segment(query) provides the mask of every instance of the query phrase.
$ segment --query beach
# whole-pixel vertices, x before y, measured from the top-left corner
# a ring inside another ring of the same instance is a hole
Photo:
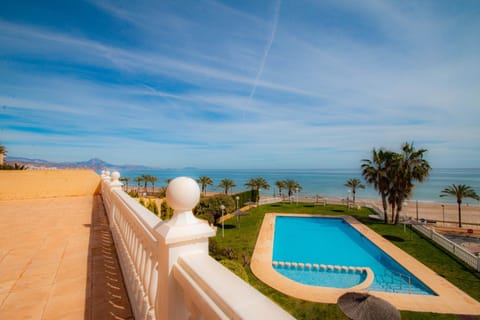
[[[428,202],[418,201],[418,208],[416,201],[407,201],[402,210],[401,217],[402,218],[406,217],[414,219],[424,219],[430,221],[436,221],[436,226],[457,227],[458,225],[458,208],[457,204],[438,202]],[[462,222],[463,228],[468,229],[468,228],[480,230],[480,205],[462,204],[461,210]],[[356,199],[356,205],[367,206],[373,204],[379,209],[383,211],[381,201],[377,199]],[[336,203],[347,204],[346,199],[342,198],[325,198],[328,203]],[[301,202],[314,202],[317,200],[313,197],[300,197],[298,201]],[[389,218],[391,213],[390,208],[389,209]],[[351,200],[348,202],[353,206]],[[323,202],[323,199],[318,200]]]
[[[414,219],[423,219],[431,221],[436,221],[436,226],[441,226],[454,227],[458,226],[458,208],[457,204],[429,201],[420,201],[410,200],[405,203],[402,212],[401,217],[408,217]],[[462,204],[462,224],[465,229],[471,228],[480,230],[480,205],[468,203]],[[298,202],[318,202],[323,203],[324,199],[328,203],[347,204],[346,198],[338,197],[327,197],[305,196],[307,197],[298,196]],[[368,206],[373,204],[382,211],[382,204],[379,199],[374,199],[356,198],[356,205],[364,206]],[[261,195],[262,203],[277,202],[282,201],[282,198],[268,195]],[[206,191],[206,197],[223,193],[216,191]],[[130,185],[128,190],[137,190],[139,187]],[[291,200],[295,202],[297,199],[294,194]],[[349,202],[352,206],[352,201],[350,198]],[[145,188],[141,187],[138,189],[142,190]],[[152,190],[149,186],[148,191]],[[390,207],[389,214],[390,216]]]

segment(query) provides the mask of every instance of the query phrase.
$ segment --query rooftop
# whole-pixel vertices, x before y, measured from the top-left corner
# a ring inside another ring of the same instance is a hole
[[[114,317],[118,319],[133,319],[117,258],[115,248],[109,231],[104,209],[99,195],[82,195],[84,196],[35,199],[11,200],[0,201],[0,271],[0,319],[104,319]]]

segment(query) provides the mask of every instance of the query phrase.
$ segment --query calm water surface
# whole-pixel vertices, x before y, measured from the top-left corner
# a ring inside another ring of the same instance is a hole
[[[225,178],[232,179],[236,184],[232,191],[239,192],[248,189],[244,185],[249,179],[260,176],[267,180],[271,187],[267,190],[262,190],[262,195],[278,195],[278,190],[275,186],[275,182],[279,180],[290,179],[296,180],[302,187],[299,196],[309,196],[336,197],[347,198],[349,189],[343,185],[349,178],[358,178],[365,184],[360,169],[288,169],[276,170],[270,169],[256,170],[234,169],[223,170],[207,169],[163,169],[159,170],[123,171],[121,176],[132,178],[145,174],[149,174],[158,177],[157,186],[166,186],[167,180],[180,176],[188,176],[195,179],[201,176],[209,176],[215,184],[208,187],[207,191],[223,191],[218,186],[219,182]],[[455,202],[454,198],[439,198],[440,191],[450,184],[465,184],[473,187],[480,195],[480,168],[475,169],[432,169],[431,174],[423,184],[417,184],[411,200],[430,201]],[[372,187],[367,185],[366,189],[357,190],[357,199],[379,199],[378,194]],[[479,205],[478,201],[469,199],[464,203]]]

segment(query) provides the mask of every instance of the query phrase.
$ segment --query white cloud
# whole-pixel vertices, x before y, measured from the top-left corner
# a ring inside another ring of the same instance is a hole
[[[232,166],[266,167],[268,163],[280,167],[343,167],[356,165],[375,145],[396,148],[404,141],[416,141],[431,150],[437,164],[453,163],[454,156],[447,150],[455,150],[460,165],[471,166],[480,157],[479,128],[480,43],[471,43],[480,30],[480,23],[465,11],[450,16],[438,8],[436,3],[401,3],[385,1],[347,2],[306,2],[303,7],[291,1],[283,1],[280,19],[274,2],[258,11],[241,2],[230,6],[214,1],[201,2],[205,7],[201,17],[196,6],[186,8],[154,3],[126,3],[124,8],[115,2],[91,2],[97,8],[126,25],[126,33],[136,37],[112,41],[92,40],[87,31],[73,34],[56,26],[46,27],[0,19],[0,45],[4,54],[0,63],[0,106],[4,106],[0,118],[11,116],[9,107],[44,112],[35,124],[44,129],[62,122],[57,131],[46,134],[33,128],[28,132],[21,131],[21,125],[32,125],[34,119],[20,118],[0,127],[1,143],[13,143],[8,149],[25,155],[33,142],[45,147],[32,149],[40,155],[60,157],[65,149],[65,157],[87,158],[98,154],[110,161],[155,164],[169,166],[229,166],[221,159],[227,159]],[[323,22],[310,19],[309,12],[324,18],[325,6],[351,17],[351,21],[336,21],[336,28],[327,28]],[[366,28],[375,28],[373,35],[357,30],[356,20],[368,22]],[[69,134],[68,126],[75,130],[79,136]],[[133,151],[122,155],[124,148]]]

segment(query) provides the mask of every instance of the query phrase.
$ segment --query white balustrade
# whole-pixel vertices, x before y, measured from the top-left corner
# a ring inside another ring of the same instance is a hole
[[[480,256],[475,255],[466,249],[436,232],[433,228],[429,228],[424,225],[412,225],[412,227],[441,246],[448,251],[456,256],[477,271],[480,271]]]
[[[182,177],[172,180],[167,189],[167,201],[174,210],[173,218],[167,222],[163,221],[141,205],[122,190],[118,172],[102,171],[102,196],[125,282],[135,319],[262,319],[266,318],[277,319],[294,319],[289,314],[235,275],[208,255],[208,238],[215,235],[215,231],[207,223],[196,218],[191,211],[200,199],[200,190],[198,184],[190,178]]]

